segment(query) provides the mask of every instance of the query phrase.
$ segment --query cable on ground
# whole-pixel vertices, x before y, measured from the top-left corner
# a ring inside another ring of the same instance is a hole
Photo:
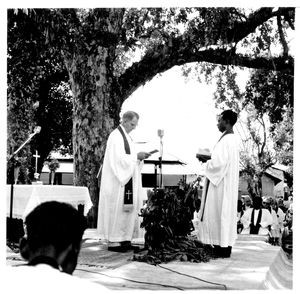
[[[176,286],[169,285],[157,283],[153,283],[149,282],[141,281],[134,280],[122,277],[112,276],[103,273],[87,270],[77,268],[76,270],[92,273],[102,275],[111,278],[116,278],[121,279],[132,282],[136,283],[152,285],[161,286],[165,287],[174,288],[178,290],[183,290],[181,291],[185,290],[181,288]]]
[[[224,284],[217,283],[205,280],[197,277],[182,273],[179,272],[162,266],[158,264],[156,265],[162,268],[178,274],[181,275],[188,277],[193,278],[200,281],[211,284],[220,286],[224,287],[224,290],[227,290],[227,286]]]

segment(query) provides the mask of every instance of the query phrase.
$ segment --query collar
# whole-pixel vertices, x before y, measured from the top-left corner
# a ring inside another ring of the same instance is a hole
[[[131,135],[130,137],[129,133],[127,133],[125,129],[122,125],[123,124],[119,124],[119,125],[122,129],[126,137],[130,139],[132,141],[133,141]]]
[[[233,129],[229,129],[231,130],[227,130],[223,132],[219,140],[220,141],[225,135],[230,134],[234,134]]]
[[[126,135],[128,135],[128,134],[122,124],[118,125],[120,126]]]

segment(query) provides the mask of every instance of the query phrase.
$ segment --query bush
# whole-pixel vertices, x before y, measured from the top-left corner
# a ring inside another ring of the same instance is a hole
[[[212,251],[210,247],[206,246],[190,235],[194,229],[192,221],[194,212],[199,210],[200,204],[197,189],[192,186],[185,185],[183,188],[171,189],[159,189],[155,192],[152,192],[148,199],[147,204],[141,211],[140,216],[144,218],[140,226],[145,229],[145,246],[149,251],[143,255],[134,255],[134,260],[147,262],[153,264],[170,261],[175,259],[177,260],[197,262],[207,262],[212,256]]]

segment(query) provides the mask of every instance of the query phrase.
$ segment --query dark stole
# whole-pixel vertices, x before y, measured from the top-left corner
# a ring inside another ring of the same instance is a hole
[[[126,185],[125,184],[124,195],[124,205],[132,205],[133,203],[133,187],[132,176]],[[118,130],[119,130],[123,138],[125,151],[126,154],[131,154],[130,147],[128,141],[122,128],[120,127],[122,126],[118,126]]]

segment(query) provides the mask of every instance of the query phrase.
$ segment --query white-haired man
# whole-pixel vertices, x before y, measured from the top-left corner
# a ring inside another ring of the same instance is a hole
[[[143,160],[149,157],[151,153],[143,152],[136,153],[132,138],[128,135],[138,125],[139,116],[136,112],[128,111],[122,115],[121,123],[109,136],[107,143],[103,164],[100,191],[98,213],[98,223],[97,228],[101,239],[108,241],[108,250],[122,252],[132,249],[131,240],[135,237],[136,229],[138,222],[138,212],[142,205],[142,200],[140,196],[142,192],[141,171]]]

